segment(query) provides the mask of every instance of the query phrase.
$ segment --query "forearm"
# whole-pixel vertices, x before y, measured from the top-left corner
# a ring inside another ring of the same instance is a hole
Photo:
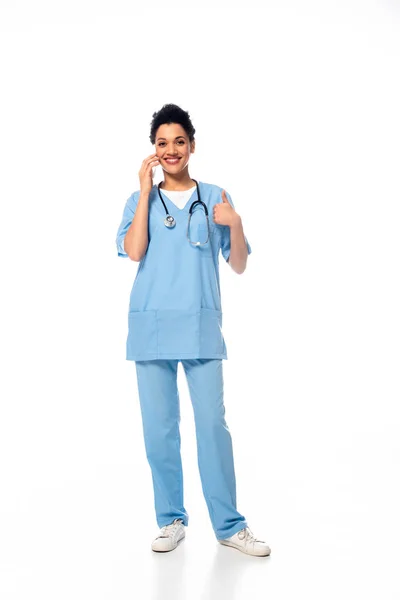
[[[146,252],[148,245],[148,207],[149,193],[145,192],[140,194],[134,217],[124,239],[124,248],[126,252],[131,260],[140,261]]]
[[[234,221],[230,227],[230,249],[229,264],[235,272],[239,274],[243,273],[246,268],[248,253],[247,245],[245,240],[241,218],[238,214]]]

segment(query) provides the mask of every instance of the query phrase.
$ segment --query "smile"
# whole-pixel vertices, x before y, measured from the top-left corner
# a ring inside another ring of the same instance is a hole
[[[169,158],[165,159],[165,163],[166,162],[169,164],[175,164],[180,160],[180,156],[179,158]]]

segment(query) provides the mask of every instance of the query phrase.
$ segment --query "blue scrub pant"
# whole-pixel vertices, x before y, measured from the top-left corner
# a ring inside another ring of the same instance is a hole
[[[180,421],[179,395],[177,385],[177,375],[178,363],[182,362],[187,380],[194,413],[196,431],[198,464],[203,492],[214,532],[217,539],[225,539],[247,526],[245,517],[236,510],[236,485],[231,435],[225,419],[225,410],[223,398],[223,370],[222,359],[165,360],[135,361],[146,453],[152,474],[156,518],[159,528],[170,523],[177,518],[181,518],[187,527],[189,518],[183,504],[183,478],[180,448],[181,442],[179,425]]]

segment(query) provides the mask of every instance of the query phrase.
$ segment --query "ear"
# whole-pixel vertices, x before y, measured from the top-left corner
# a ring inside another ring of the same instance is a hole
[[[194,153],[195,151],[195,143],[194,139],[191,143],[191,153]]]

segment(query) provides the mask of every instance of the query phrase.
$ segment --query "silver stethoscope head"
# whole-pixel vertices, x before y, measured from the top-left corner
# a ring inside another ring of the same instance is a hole
[[[164,220],[164,223],[166,227],[171,228],[175,226],[176,224],[174,217],[168,214]]]

